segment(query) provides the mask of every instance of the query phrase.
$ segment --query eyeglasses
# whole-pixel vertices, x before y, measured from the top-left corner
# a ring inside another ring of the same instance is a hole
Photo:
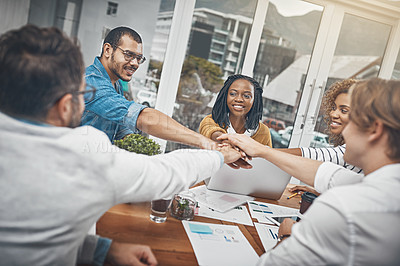
[[[76,95],[83,94],[85,102],[89,102],[93,100],[95,96],[96,90],[97,89],[93,86],[88,84],[86,84],[86,86],[85,90],[81,91],[75,91],[70,94]]]
[[[139,55],[135,53],[128,50],[124,50],[118,46],[116,47],[121,50],[124,55],[125,60],[129,62],[135,59],[137,60],[138,64],[141,64],[145,62],[146,60],[146,59],[143,55]]]

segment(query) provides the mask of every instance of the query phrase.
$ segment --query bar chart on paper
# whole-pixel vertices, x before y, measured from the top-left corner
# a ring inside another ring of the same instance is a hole
[[[191,243],[199,265],[256,265],[259,258],[257,254],[237,226],[226,225],[194,222],[182,221],[183,225]]]
[[[277,243],[278,237],[278,233],[279,227],[275,226],[265,225],[267,224],[254,223],[255,226],[264,248],[266,251],[273,248]]]

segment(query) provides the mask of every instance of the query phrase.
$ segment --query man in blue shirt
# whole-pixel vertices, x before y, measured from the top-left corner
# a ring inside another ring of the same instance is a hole
[[[137,32],[127,27],[117,27],[109,32],[104,41],[101,56],[95,58],[94,63],[86,68],[86,83],[96,87],[97,91],[94,99],[85,103],[85,109],[82,119],[81,125],[91,125],[106,133],[111,141],[121,139],[129,134],[136,133],[140,130],[157,137],[168,140],[202,148],[215,148],[215,143],[211,140],[183,126],[168,116],[154,109],[127,100],[123,97],[123,93],[121,81],[130,81],[132,76],[142,63],[146,60],[143,54],[143,49],[142,40]]]

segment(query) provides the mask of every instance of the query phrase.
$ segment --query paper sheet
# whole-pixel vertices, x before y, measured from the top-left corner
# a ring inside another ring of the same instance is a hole
[[[226,221],[243,224],[251,226],[254,226],[251,218],[245,206],[240,206],[236,207],[233,209],[223,213],[213,210],[204,205],[200,203],[199,205],[198,214],[196,215],[200,216],[217,219],[221,220]]]
[[[299,211],[298,209],[281,206],[273,204],[260,202],[256,201],[248,201],[248,204],[250,212],[252,218],[256,218],[260,223],[264,223],[273,224],[270,219],[267,218],[271,216],[288,215],[299,215]]]
[[[188,236],[196,256],[199,265],[236,265],[240,266],[245,265],[256,265],[259,258],[257,254],[237,226],[226,225],[205,223],[185,221],[181,221]],[[210,230],[212,230],[212,234],[209,234]]]
[[[249,196],[230,193],[220,192],[218,191],[208,190],[205,185],[201,186],[195,187],[189,190],[195,194],[195,198],[199,203],[212,209],[216,210],[220,212],[225,212],[246,202],[255,198]]]
[[[254,223],[258,234],[265,250],[266,251],[273,248],[277,243],[278,237],[278,232],[279,228],[278,226],[274,226],[257,223]]]

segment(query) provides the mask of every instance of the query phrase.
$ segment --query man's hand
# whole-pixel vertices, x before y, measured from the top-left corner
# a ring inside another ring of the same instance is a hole
[[[218,140],[222,141],[227,140],[234,146],[245,152],[248,155],[254,157],[259,157],[267,148],[267,147],[247,136],[242,134],[224,134],[220,136],[219,135]]]
[[[239,152],[240,152],[241,156],[241,158],[236,161],[231,163],[227,163],[227,165],[234,169],[236,169],[243,168],[248,169],[252,168],[251,164],[248,163],[249,158],[251,160],[252,158],[246,155],[246,153],[242,151],[238,148],[237,147],[233,147],[229,142],[230,141],[224,141],[223,143],[219,144],[218,145],[219,148],[226,146],[234,149]]]
[[[218,143],[212,140],[201,135],[201,141],[200,139],[199,144],[198,146],[203,149],[212,150],[217,150],[218,146]]]
[[[279,236],[286,235],[291,235],[292,227],[296,222],[292,219],[288,218],[286,218],[280,225],[278,233]]]
[[[244,168],[248,169],[253,167],[248,163],[242,159],[242,153],[236,149],[233,148],[229,145],[221,145],[217,147],[217,150],[221,152],[223,154],[224,158],[224,162],[228,164],[229,165],[233,164],[234,165],[230,167],[237,168]]]
[[[106,258],[106,262],[110,263],[113,265],[157,265],[158,263],[154,255],[151,250],[148,246],[132,244],[115,242],[113,241],[111,245]]]

